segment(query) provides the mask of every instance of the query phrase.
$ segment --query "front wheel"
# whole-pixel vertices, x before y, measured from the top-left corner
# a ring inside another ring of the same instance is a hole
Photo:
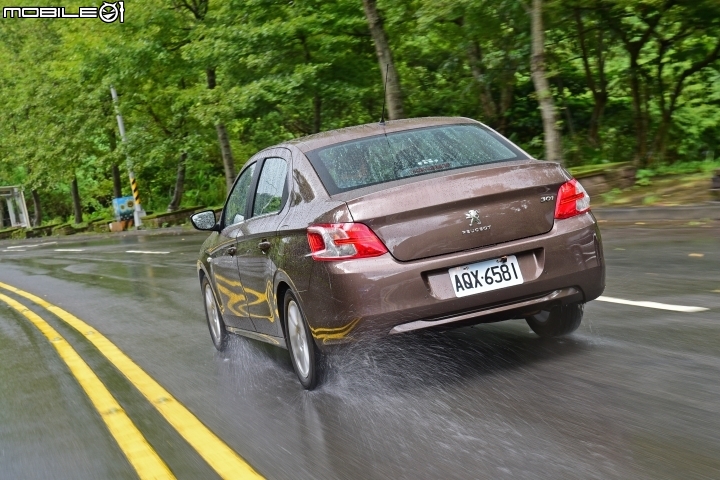
[[[568,334],[576,330],[579,326],[583,317],[584,307],[584,303],[573,303],[565,305],[557,305],[548,310],[544,310],[536,314],[526,317],[526,320],[531,329],[538,335],[542,337],[555,337]]]
[[[203,278],[202,287],[207,321],[212,340],[214,345],[218,351],[223,351],[227,347],[228,335],[211,286],[207,278]]]
[[[318,383],[321,371],[320,367],[321,359],[321,354],[315,345],[309,328],[295,296],[288,290],[284,299],[284,312],[287,342],[293,367],[303,387],[308,390],[314,389]]]

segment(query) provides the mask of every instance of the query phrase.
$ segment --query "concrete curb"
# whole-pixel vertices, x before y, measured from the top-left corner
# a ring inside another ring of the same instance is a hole
[[[187,226],[176,226],[167,228],[138,230],[129,230],[121,232],[111,233],[106,233],[86,232],[63,236],[52,236],[40,237],[29,239],[12,239],[0,240],[0,248],[5,248],[16,245],[24,245],[28,246],[38,244],[71,244],[97,240],[144,236],[189,236],[203,234],[207,237],[207,232],[201,232]]]
[[[664,220],[675,221],[712,220],[720,220],[720,202],[707,203],[709,204],[668,207],[646,207],[624,208],[607,208],[609,207],[590,208],[598,220],[613,221],[647,221]]]

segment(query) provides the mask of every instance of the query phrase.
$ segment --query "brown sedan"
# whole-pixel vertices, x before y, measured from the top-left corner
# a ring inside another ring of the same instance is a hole
[[[229,331],[288,348],[294,368],[304,388],[315,388],[320,375],[321,357],[330,344],[346,342],[368,333],[395,334],[428,328],[443,328],[524,317],[538,336],[557,336],[575,331],[582,319],[584,303],[600,296],[606,282],[600,234],[584,188],[559,164],[536,160],[490,128],[468,118],[423,118],[351,127],[293,140],[254,154],[237,177],[218,223],[210,210],[192,216],[194,227],[213,232],[203,245],[197,265],[212,340],[219,351],[225,348]]]

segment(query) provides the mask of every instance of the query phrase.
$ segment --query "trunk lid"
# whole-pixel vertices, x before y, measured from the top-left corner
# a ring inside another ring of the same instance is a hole
[[[378,236],[397,260],[409,261],[492,245],[546,233],[553,227],[555,205],[558,189],[569,177],[558,164],[532,160],[518,164],[518,162],[492,164],[466,171],[422,180],[366,194],[346,201],[354,221],[368,225]]]

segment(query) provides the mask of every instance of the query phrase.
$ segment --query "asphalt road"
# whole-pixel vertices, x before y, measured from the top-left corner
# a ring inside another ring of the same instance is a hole
[[[655,228],[648,226],[603,229],[608,272],[606,298],[708,308],[697,313],[597,301],[587,304],[582,326],[575,334],[560,340],[541,340],[520,320],[444,332],[397,336],[378,343],[353,345],[332,357],[332,373],[317,391],[303,392],[292,370],[287,351],[235,336],[228,353],[216,353],[208,334],[194,264],[203,235],[185,231],[170,235],[132,235],[0,243],[0,281],[34,294],[75,315],[110,340],[260,474],[271,479],[566,478],[720,478],[720,230],[719,226]],[[59,479],[136,478],[136,474],[83,389],[46,337],[24,316],[0,300],[0,478]],[[176,478],[217,478],[217,474],[196,450],[85,336],[25,297],[0,289],[47,321],[75,349],[106,386]]]

